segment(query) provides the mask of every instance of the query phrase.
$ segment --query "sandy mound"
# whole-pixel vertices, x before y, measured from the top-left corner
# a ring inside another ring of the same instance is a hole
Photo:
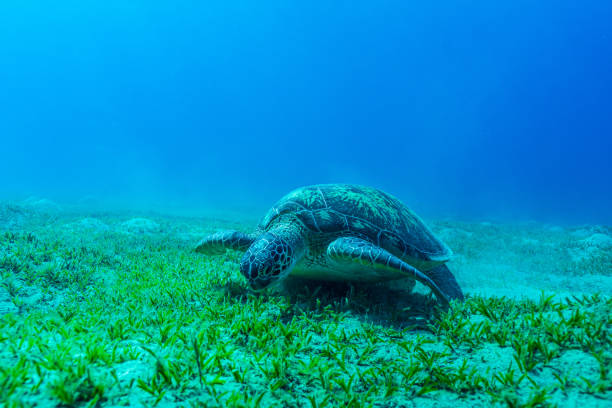
[[[127,221],[126,221],[121,224],[122,230],[129,233],[138,234],[144,234],[155,233],[160,232],[160,225],[154,221],[144,218],[133,218]]]

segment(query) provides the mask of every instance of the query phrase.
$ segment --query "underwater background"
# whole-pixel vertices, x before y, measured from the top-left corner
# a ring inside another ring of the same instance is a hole
[[[612,218],[612,160],[612,50],[611,37],[612,5],[607,1],[447,1],[431,2],[385,1],[294,2],[218,1],[64,1],[10,1],[2,3],[0,17],[0,131],[3,155],[0,164],[0,196],[15,198],[41,196],[62,202],[87,198],[139,207],[197,209],[218,207],[263,211],[287,191],[304,184],[347,182],[376,186],[394,194],[421,213],[473,218],[531,219],[561,222],[610,222]]]
[[[0,1],[0,407],[203,407],[342,408],[441,407],[612,407],[612,1],[256,1],[42,1]],[[303,266],[336,235],[323,215],[314,223],[333,232],[323,237],[281,224],[277,232],[295,247],[266,253],[269,235],[254,233],[258,220],[285,194],[301,186],[324,183],[351,183],[379,188],[397,197],[425,221],[420,225],[404,212],[396,215],[383,198],[360,201],[357,189],[321,188],[323,199],[353,218],[350,234],[370,238],[376,221],[400,235],[376,235],[377,243],[390,251],[404,245],[401,261],[377,251],[344,237],[328,247],[333,254],[366,265],[335,269],[344,277],[356,273],[386,277],[393,272],[422,268],[420,280],[397,273],[390,282],[329,282],[327,263],[316,272],[296,268],[276,286],[253,292],[253,278],[278,271],[304,244]],[[433,267],[425,257],[447,263]]]

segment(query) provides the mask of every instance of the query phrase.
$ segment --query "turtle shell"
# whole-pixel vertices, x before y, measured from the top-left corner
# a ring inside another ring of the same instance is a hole
[[[417,215],[396,198],[382,191],[369,187],[345,184],[323,184],[299,188],[291,192],[278,201],[263,218],[259,226],[262,230],[268,230],[276,225],[294,217],[312,234],[322,234],[332,239],[343,236],[356,236],[368,241],[407,261],[432,261],[432,266],[448,260],[452,254],[451,250],[439,239],[433,233]]]

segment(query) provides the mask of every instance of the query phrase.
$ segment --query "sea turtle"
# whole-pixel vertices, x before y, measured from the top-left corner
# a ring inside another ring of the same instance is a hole
[[[375,188],[346,184],[322,184],[298,188],[282,198],[267,212],[254,233],[248,234],[237,231],[221,231],[204,238],[196,247],[196,252],[213,255],[222,253],[227,249],[246,251],[241,261],[240,269],[254,290],[262,289],[289,275],[318,280],[357,282],[378,282],[411,277],[429,287],[443,304],[447,305],[450,299],[463,299],[463,294],[455,278],[444,263],[450,259],[452,252],[442,241],[437,238],[421,219],[396,198]]]

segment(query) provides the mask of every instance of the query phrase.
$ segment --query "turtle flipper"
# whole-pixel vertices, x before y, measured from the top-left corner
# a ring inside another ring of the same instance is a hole
[[[327,254],[330,259],[336,263],[349,264],[353,265],[357,263],[369,268],[380,269],[382,273],[391,270],[397,271],[414,278],[431,289],[435,294],[438,300],[445,305],[449,305],[449,298],[436,282],[422,272],[403,261],[385,250],[362,239],[350,237],[343,237],[337,239],[330,243],[327,249]]]
[[[253,242],[255,238],[248,234],[233,230],[221,231],[208,236],[201,240],[197,245],[195,249],[196,252],[211,255],[216,255],[224,253],[226,249],[231,249],[243,251],[246,251]]]
[[[448,298],[453,299],[464,300],[464,295],[454,276],[447,266],[446,264],[442,264],[432,269],[427,271],[427,274],[447,296]]]

